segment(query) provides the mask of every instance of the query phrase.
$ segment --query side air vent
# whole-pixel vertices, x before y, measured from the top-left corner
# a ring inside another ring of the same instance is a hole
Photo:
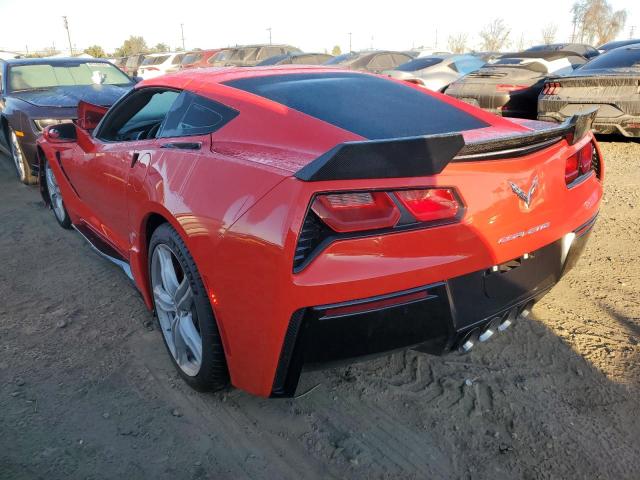
[[[294,257],[294,272],[301,271],[310,255],[314,250],[328,235],[327,228],[316,215],[310,210],[306,217],[299,236]]]

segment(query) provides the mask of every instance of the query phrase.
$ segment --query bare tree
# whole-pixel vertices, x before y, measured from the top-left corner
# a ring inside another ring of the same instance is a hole
[[[493,20],[490,24],[486,25],[480,33],[480,37],[482,38],[482,48],[486,51],[499,51],[508,46],[510,42],[509,39],[510,31],[507,27],[502,19],[498,18]]]
[[[558,28],[556,24],[547,24],[541,31],[542,39],[543,43],[547,45],[552,44],[555,40]]]
[[[459,54],[465,52],[467,48],[467,34],[460,33],[455,35],[450,35],[448,38],[448,49],[453,53]]]
[[[627,19],[627,10],[622,10],[614,11],[612,7],[607,0],[578,0],[573,5],[571,11],[573,15],[575,27],[577,28],[580,41],[594,45],[599,45],[613,40],[623,29]]]

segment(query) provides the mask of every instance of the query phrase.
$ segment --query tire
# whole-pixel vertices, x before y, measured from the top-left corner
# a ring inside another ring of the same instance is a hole
[[[8,139],[12,158],[16,171],[18,177],[21,182],[27,185],[32,185],[37,183],[37,177],[31,173],[31,167],[21,147],[15,132],[10,126],[8,129]]]
[[[194,261],[181,237],[168,223],[159,226],[152,235],[149,246],[148,269],[155,314],[160,328],[165,346],[175,367],[183,379],[193,388],[199,391],[220,390],[229,384],[229,375],[220,335],[208,296]],[[198,353],[197,335],[200,341]]]
[[[57,180],[53,171],[50,166],[48,159],[45,159],[44,165],[44,169],[45,188],[49,206],[53,212],[56,219],[60,226],[65,229],[71,229],[71,221],[65,206],[59,189]]]

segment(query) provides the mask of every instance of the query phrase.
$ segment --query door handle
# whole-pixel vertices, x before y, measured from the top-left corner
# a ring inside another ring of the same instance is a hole
[[[132,157],[130,166],[132,169],[137,162],[139,157],[139,153],[138,152],[134,152],[132,155]]]
[[[197,150],[201,149],[202,143],[200,142],[172,142],[161,145],[161,148],[166,149],[174,149],[193,150]]]

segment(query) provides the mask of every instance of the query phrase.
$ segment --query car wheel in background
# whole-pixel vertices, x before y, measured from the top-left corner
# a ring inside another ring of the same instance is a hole
[[[71,229],[71,221],[64,205],[57,181],[54,173],[50,166],[49,162],[47,159],[44,166],[45,170],[46,190],[49,204],[54,214],[56,219],[61,226],[66,229]]]
[[[221,339],[209,299],[194,261],[179,234],[168,224],[162,224],[153,233],[149,247],[149,275],[155,309],[165,345],[178,372],[189,385],[200,391],[215,390],[225,387],[229,381],[227,368]]]
[[[14,130],[9,127],[9,140],[11,153],[16,169],[17,174],[20,181],[28,185],[37,183],[37,178],[31,172],[31,167],[21,147],[16,134]]]

